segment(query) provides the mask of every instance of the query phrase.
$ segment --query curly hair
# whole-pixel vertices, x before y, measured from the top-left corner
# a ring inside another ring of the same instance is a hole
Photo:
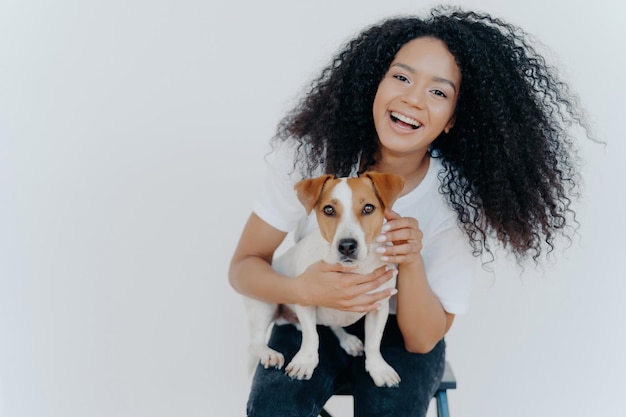
[[[345,45],[315,80],[298,105],[279,123],[274,141],[293,140],[299,142],[297,162],[310,174],[321,167],[325,172],[340,176],[347,176],[359,161],[363,171],[376,163],[378,140],[373,121],[372,106],[378,86],[400,48],[414,38],[431,37],[443,41],[455,59],[462,75],[454,126],[448,134],[442,133],[429,148],[430,156],[441,159],[444,169],[439,175],[442,192],[457,215],[459,223],[467,235],[476,255],[486,252],[492,255],[489,242],[493,237],[514,254],[518,262],[531,257],[536,261],[543,253],[552,251],[557,234],[567,235],[578,224],[571,206],[572,198],[578,195],[577,158],[569,128],[576,124],[589,132],[583,111],[579,109],[578,101],[557,73],[531,45],[525,32],[517,27],[485,14],[441,7],[433,9],[427,18],[411,17],[390,18],[367,29]]]

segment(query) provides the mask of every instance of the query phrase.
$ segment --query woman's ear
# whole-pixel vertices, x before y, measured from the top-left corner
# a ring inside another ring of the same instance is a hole
[[[452,116],[452,117],[448,123],[444,128],[444,131],[447,135],[452,127],[453,127],[456,120],[456,116]]]

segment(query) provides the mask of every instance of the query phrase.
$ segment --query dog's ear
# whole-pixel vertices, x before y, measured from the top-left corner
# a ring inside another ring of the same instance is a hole
[[[315,178],[302,180],[295,184],[294,188],[296,191],[297,196],[299,200],[305,208],[307,214],[310,214],[313,208],[318,201],[322,192],[325,183],[330,179],[334,178],[332,175],[328,174]]]
[[[403,177],[396,175],[379,173],[371,171],[367,171],[361,175],[367,177],[372,181],[375,190],[384,207],[390,209],[402,190],[404,186],[405,181]]]

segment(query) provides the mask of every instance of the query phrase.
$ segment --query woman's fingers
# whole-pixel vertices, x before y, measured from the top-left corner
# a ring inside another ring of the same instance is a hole
[[[368,274],[351,274],[345,278],[352,281],[345,294],[345,298],[343,299],[342,308],[348,310],[362,312],[375,310],[381,307],[379,302],[390,297],[398,291],[394,288],[390,288],[374,291],[393,278],[395,271],[385,266],[382,266]]]
[[[380,244],[376,251],[381,254],[382,261],[399,264],[413,261],[419,257],[422,249],[422,244],[423,234],[420,229],[418,221],[414,218],[410,217],[402,217],[394,212],[388,211],[385,213],[387,221],[383,227],[382,234],[376,239]]]
[[[345,310],[359,312],[365,312],[377,310],[381,307],[380,302],[388,298],[397,293],[397,291],[394,287],[393,289],[387,289],[375,292],[376,293],[368,293],[362,294],[356,297],[346,299],[342,304],[342,309]]]
[[[377,250],[381,255],[382,260],[389,263],[399,264],[411,261],[416,257],[420,255],[422,247],[420,243],[413,241],[405,241],[404,243],[391,246],[380,246]]]
[[[367,274],[353,273],[354,267],[346,267],[340,264],[327,264],[321,261],[318,271],[322,272],[319,283],[327,289],[319,292],[315,298],[320,302],[315,304],[344,310],[358,312],[365,312],[375,310],[380,307],[379,302],[391,296],[394,290],[386,289],[379,291],[374,291],[392,278],[395,272],[384,265]]]
[[[391,269],[387,266],[382,266],[368,274],[346,274],[345,278],[349,286],[354,289],[354,296],[364,293],[372,291],[378,288],[388,281],[393,278],[394,269]]]
[[[378,242],[392,242],[408,240],[421,240],[422,234],[421,230],[419,228],[419,224],[415,218],[402,218],[397,220],[387,222],[383,227],[381,235],[377,239]]]

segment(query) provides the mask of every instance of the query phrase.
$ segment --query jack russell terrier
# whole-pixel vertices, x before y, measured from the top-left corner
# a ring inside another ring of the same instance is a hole
[[[356,267],[355,273],[369,273],[384,264],[375,250],[378,245],[375,238],[381,233],[385,208],[390,208],[404,187],[404,178],[395,175],[367,172],[356,178],[335,178],[331,175],[302,180],[293,186],[308,215],[314,209],[320,227],[304,238],[273,262],[272,266],[279,273],[293,277],[303,272],[310,265],[322,259],[329,264],[339,263]],[[400,381],[398,374],[383,358],[380,352],[380,345],[389,310],[389,299],[384,299],[379,310],[363,313],[342,311],[323,307],[292,305],[288,306],[296,313],[302,333],[302,343],[300,349],[285,369],[286,375],[298,379],[310,379],[319,361],[318,351],[319,340],[315,324],[328,325],[338,338],[343,349],[353,357],[365,353],[365,367],[377,386],[396,386]],[[267,346],[267,330],[276,317],[278,305],[245,297],[251,332],[250,354],[267,368],[273,366],[280,369],[285,364],[283,355]],[[363,344],[359,338],[346,332],[343,328],[358,321],[365,314],[365,340]],[[394,270],[394,277],[376,290],[395,288],[397,271],[395,265],[386,265]]]

